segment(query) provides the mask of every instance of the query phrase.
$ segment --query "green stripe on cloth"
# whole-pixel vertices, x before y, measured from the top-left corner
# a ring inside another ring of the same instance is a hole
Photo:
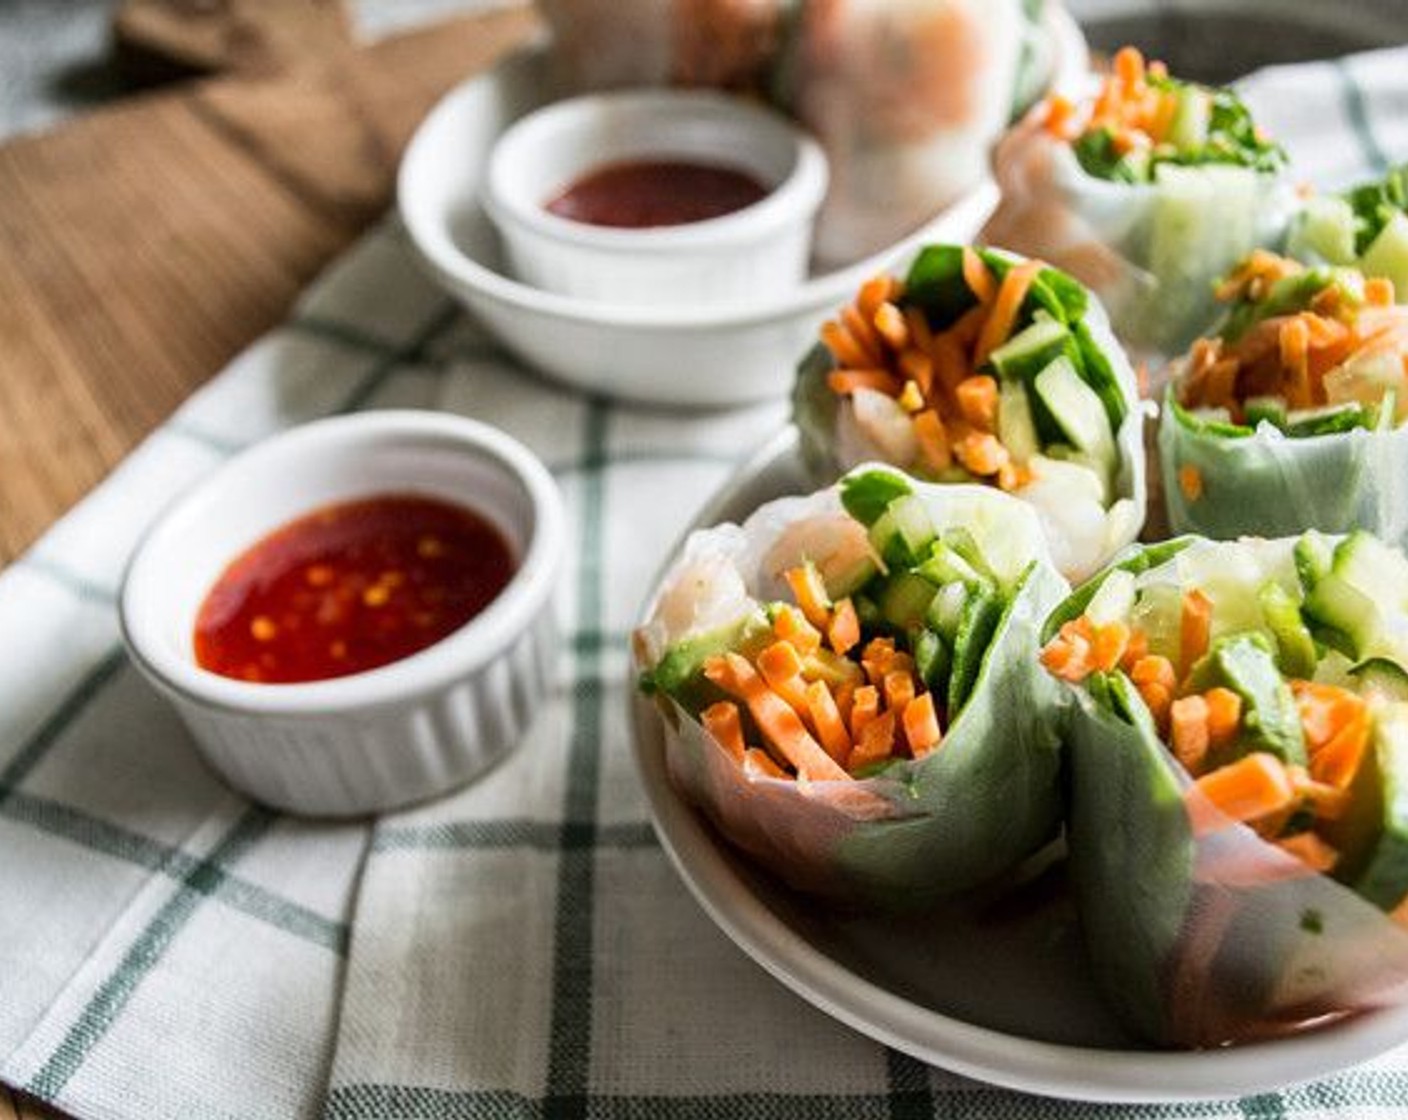
[[[563,809],[562,843],[556,904],[551,1024],[546,1082],[556,1094],[544,1114],[551,1119],[586,1116],[585,1098],[591,1066],[592,961],[596,823],[602,722],[602,685],[596,678],[599,649],[578,651],[578,678],[574,684],[573,729],[568,750],[566,791]],[[586,404],[584,439],[586,462],[593,468],[583,476],[577,632],[600,633],[603,623],[602,580],[605,546],[607,407],[596,398]]]
[[[401,347],[386,354],[334,412],[341,414],[358,411],[375,395],[400,365],[424,361],[427,349],[440,335],[451,327],[461,314],[459,306],[452,301],[446,301],[437,312],[430,317],[424,326]]]
[[[18,787],[64,732],[108,682],[112,680],[125,663],[125,654],[120,645],[105,654],[82,678],[57,706],[48,718],[0,771],[0,806],[4,803],[7,795]]]
[[[181,850],[48,799],[12,790],[0,806],[0,816],[60,837],[123,862],[144,867],[178,880],[201,881],[197,873],[204,861]],[[218,879],[214,897],[242,913],[345,956],[348,937],[347,925],[332,920],[238,876],[227,874]]]
[[[100,1042],[144,978],[149,974],[204,900],[218,888],[226,875],[222,865],[239,857],[267,832],[276,817],[266,810],[252,806],[235,823],[206,859],[199,862],[135,940],[116,968],[99,987],[48,1060],[24,1088],[42,1099],[54,1102],[94,1048]]]
[[[917,1059],[891,1048],[886,1048],[886,1070],[889,1089],[889,1117],[893,1120],[927,1120],[934,1115],[935,1102],[930,1083],[928,1067]]]
[[[1345,110],[1366,163],[1375,174],[1383,174],[1390,168],[1391,162],[1374,134],[1363,91],[1347,60],[1342,58],[1335,60],[1334,65],[1340,78]]]
[[[526,848],[544,851],[562,851],[572,847],[628,849],[657,847],[658,842],[649,824],[641,823],[600,826],[589,832],[581,828],[565,829],[561,825],[525,820],[499,820],[495,821],[466,821],[431,825],[378,828],[373,840],[372,850],[378,852],[398,850],[499,850],[513,848]]]

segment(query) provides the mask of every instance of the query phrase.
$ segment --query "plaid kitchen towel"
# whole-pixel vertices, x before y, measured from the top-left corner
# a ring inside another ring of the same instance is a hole
[[[0,577],[0,1072],[0,1077],[83,1118],[721,1116],[1159,1117],[1402,1116],[1408,1107],[1408,1047],[1318,1084],[1251,1099],[1180,1107],[1099,1109],[1000,1092],[924,1066],[849,1031],[773,982],[727,942],[686,894],[653,839],[627,749],[625,636],[651,575],[696,508],[784,418],[784,404],[703,415],[625,407],[558,389],[518,370],[415,269],[401,231],[392,223],[370,236],[316,285],[287,324],[251,348],[138,449],[104,485]],[[563,488],[575,537],[558,603],[565,646],[559,678],[522,750],[481,782],[451,799],[369,825],[312,825],[273,815],[229,792],[203,768],[175,717],[125,662],[117,643],[113,594],[135,537],[169,499],[236,450],[285,426],[342,410],[433,406],[481,417],[519,436],[545,459]],[[1335,186],[1375,173],[1408,153],[1408,51],[1266,72],[1246,87],[1266,123],[1287,141],[1307,177]]]

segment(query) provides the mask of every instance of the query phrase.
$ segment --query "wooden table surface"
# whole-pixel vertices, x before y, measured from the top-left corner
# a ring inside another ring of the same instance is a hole
[[[319,50],[292,74],[215,78],[129,99],[51,131],[0,146],[0,565],[9,562],[102,478],[138,441],[241,349],[282,319],[299,292],[327,261],[387,209],[400,152],[420,119],[444,91],[528,38],[536,25],[525,8],[443,22],[359,48]],[[55,1115],[0,1088],[0,1120],[42,1120]]]
[[[0,565],[10,561],[110,471],[134,444],[243,347],[280,320],[311,276],[388,207],[399,152],[426,111],[446,89],[527,38],[535,25],[526,8],[457,19],[359,48],[317,50],[295,73],[259,78],[215,78],[129,99],[51,131],[0,146]]]

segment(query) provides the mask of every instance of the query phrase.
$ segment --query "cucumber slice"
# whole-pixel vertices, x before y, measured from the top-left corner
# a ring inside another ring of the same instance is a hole
[[[1296,571],[1301,583],[1303,591],[1308,594],[1330,571],[1333,563],[1334,547],[1331,541],[1320,532],[1312,530],[1302,535],[1295,544],[1293,554]]]
[[[1027,464],[1042,451],[1026,388],[1022,382],[1005,378],[999,381],[999,402],[997,426],[997,435],[1017,464]]]
[[[1402,211],[1394,211],[1383,229],[1367,249],[1359,262],[1359,266],[1366,276],[1387,278],[1393,282],[1399,301],[1408,300],[1408,216]]]
[[[915,637],[913,648],[916,670],[928,689],[939,695],[946,695],[947,687],[952,660],[951,652],[937,632],[926,628],[919,631]]]
[[[1107,477],[1113,472],[1118,461],[1112,429],[1100,396],[1082,378],[1069,358],[1063,356],[1048,364],[1034,380],[1035,391],[1072,444],[1101,464]]]
[[[889,579],[879,594],[878,603],[883,620],[897,630],[904,631],[922,622],[938,590],[937,586],[918,575],[908,572],[901,572]]]
[[[1136,577],[1128,571],[1117,569],[1110,572],[1088,604],[1085,613],[1093,624],[1100,626],[1117,621],[1123,621],[1129,618],[1135,606],[1137,587]]]
[[[950,543],[941,540],[933,543],[928,558],[915,569],[916,573],[936,586],[943,586],[956,583],[973,588],[987,588],[992,582]]]
[[[1177,90],[1178,105],[1168,133],[1168,140],[1181,152],[1190,152],[1200,150],[1207,142],[1212,109],[1212,97],[1207,91],[1195,85],[1181,85]]]
[[[922,499],[912,494],[906,494],[893,500],[870,528],[869,535],[872,546],[887,565],[903,568],[916,564],[925,554],[935,535],[934,528]]]
[[[1176,584],[1159,582],[1142,586],[1130,615],[1132,628],[1145,632],[1150,653],[1167,657],[1177,666],[1181,653],[1181,633],[1182,593]]]
[[[1376,657],[1355,665],[1350,672],[1361,694],[1369,699],[1387,702],[1408,702],[1408,674],[1403,667],[1390,660]]]
[[[1350,646],[1349,653],[1359,660],[1381,655],[1408,666],[1408,626],[1404,620],[1404,589],[1408,587],[1408,559],[1362,529],[1345,538],[1335,547],[1329,571],[1321,576],[1307,592],[1303,608],[1305,616],[1345,636]]]
[[[927,626],[937,632],[951,648],[954,645],[968,600],[971,594],[968,586],[961,582],[953,582],[942,588],[931,602],[925,621]]]
[[[1332,265],[1353,265],[1356,259],[1355,242],[1355,218],[1352,206],[1345,199],[1331,195],[1315,195],[1306,201],[1290,240],[1288,248],[1289,254],[1298,259],[1320,260]]]
[[[1317,659],[1314,641],[1302,618],[1298,601],[1275,580],[1270,580],[1263,585],[1257,594],[1258,604],[1277,646],[1277,663],[1282,673],[1289,677],[1309,679],[1314,675]]]
[[[1065,350],[1070,333],[1066,326],[1049,316],[1039,314],[1031,325],[1017,333],[991,353],[989,360],[1002,378],[1029,381]]]
[[[1365,405],[1355,402],[1350,402],[1307,409],[1289,411],[1285,416],[1284,429],[1287,435],[1299,438],[1339,433],[1359,428],[1371,428],[1372,415]]]
[[[1003,612],[1003,599],[993,590],[980,590],[970,595],[965,603],[953,643],[953,660],[947,699],[947,712],[950,723],[956,718],[969,697],[979,674],[983,658],[995,632]]]

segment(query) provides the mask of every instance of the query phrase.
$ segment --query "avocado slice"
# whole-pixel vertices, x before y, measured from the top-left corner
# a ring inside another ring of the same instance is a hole
[[[1219,684],[1239,694],[1243,704],[1243,731],[1238,748],[1244,753],[1263,751],[1273,754],[1288,765],[1308,765],[1302,728],[1295,700],[1288,685],[1278,670],[1271,644],[1263,634],[1253,632],[1232,635],[1220,641],[1193,670],[1193,681],[1198,691]]]
[[[758,610],[732,623],[682,639],[669,648],[654,668],[641,674],[640,685],[643,691],[668,695],[688,711],[695,714],[724,695],[702,675],[703,662],[709,657],[729,651],[756,653],[770,638],[771,628],[765,612]]]

